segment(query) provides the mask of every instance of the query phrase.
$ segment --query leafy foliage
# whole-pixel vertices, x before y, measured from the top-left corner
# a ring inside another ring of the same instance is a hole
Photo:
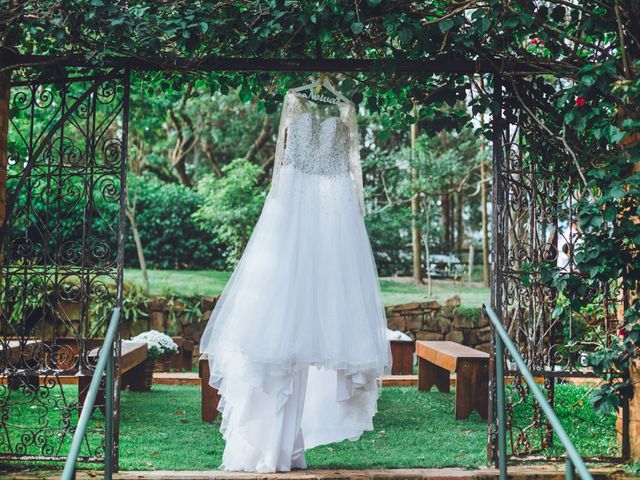
[[[257,180],[262,171],[259,167],[244,159],[236,159],[222,169],[225,175],[221,178],[211,175],[203,178],[198,187],[199,193],[204,198],[203,202],[193,215],[194,219],[204,228],[208,229],[215,237],[216,241],[227,245],[226,256],[227,261],[233,264],[238,261],[248,241],[262,208],[266,194],[266,189],[258,184]]]
[[[367,225],[379,270],[383,275],[406,274],[411,268],[411,213],[409,203],[414,190],[420,197],[424,212],[429,211],[429,215],[422,215],[416,220],[434,252],[450,252],[452,248],[443,238],[441,195],[465,193],[465,213],[467,227],[477,229],[478,225],[471,220],[471,212],[480,209],[480,196],[471,196],[480,178],[478,168],[481,155],[486,155],[483,139],[475,137],[472,129],[466,128],[457,133],[442,132],[437,136],[422,135],[418,137],[415,153],[405,146],[391,147],[375,146],[363,160],[363,166],[366,182],[366,198],[368,206]],[[419,173],[414,181],[411,177],[411,166]]]
[[[146,176],[141,178],[129,177],[129,183],[134,183],[137,190],[137,220],[147,262],[151,268],[209,268],[222,266],[222,246],[217,244],[215,239],[195,222],[191,216],[202,204],[203,199],[197,191],[179,184],[162,182],[152,176]],[[125,256],[127,260],[127,266],[137,266],[137,258],[131,232],[128,230],[125,246]]]
[[[579,312],[594,303],[600,305],[606,318],[619,317],[615,300],[622,299],[625,309],[617,330],[618,335],[604,336],[597,351],[590,355],[589,361],[595,372],[607,381],[593,393],[592,399],[599,409],[614,412],[621,404],[621,400],[634,395],[629,376],[630,365],[640,354],[640,302],[638,298],[638,281],[640,277],[640,208],[640,173],[637,168],[640,157],[640,146],[638,139],[640,128],[635,107],[640,99],[640,81],[613,81],[615,69],[612,64],[606,64],[597,69],[586,67],[581,70],[578,81],[565,95],[586,99],[585,103],[577,102],[567,112],[564,119],[567,125],[573,126],[576,137],[583,142],[578,164],[584,171],[585,186],[576,207],[582,242],[577,245],[575,259],[578,272],[571,275],[556,275],[552,284],[570,299],[570,307]],[[590,292],[601,292],[594,298]]]
[[[270,0],[262,2],[233,4],[211,0],[175,3],[152,2],[144,0],[106,2],[102,0],[48,0],[37,2],[26,0],[0,0],[2,30],[0,48],[11,54],[77,55],[98,62],[110,55],[125,55],[168,68],[175,57],[316,58],[432,59],[441,57],[496,61],[527,61],[544,72],[551,70],[573,73],[586,66],[613,60],[618,71],[622,69],[618,50],[620,25],[627,30],[626,47],[632,58],[638,58],[638,28],[635,21],[640,6],[633,0],[615,2],[590,0],[576,4],[556,0],[540,5],[530,2],[472,1],[465,4],[433,2],[410,3],[371,1],[354,3],[342,0],[331,0],[320,2]],[[342,88],[373,112],[382,111],[388,114],[391,124],[411,122],[414,98],[421,102],[419,117],[426,129],[431,117],[430,108],[464,99],[468,80],[459,76],[408,76],[402,79],[391,71],[377,71],[370,75],[356,75],[357,83],[348,78]],[[277,85],[272,83],[274,74],[258,73],[240,75],[226,72],[209,75],[208,85],[224,94],[236,87],[243,101],[255,95],[271,113],[281,101],[281,90],[299,79],[297,75],[281,74]],[[456,117],[442,111],[438,116],[438,126],[453,127]],[[175,88],[185,82],[184,75],[176,76],[167,83]]]
[[[123,291],[121,317],[121,324],[126,327],[131,327],[149,319],[149,295],[140,287],[132,283],[125,282],[123,286]],[[108,327],[108,322],[104,319],[109,319],[114,307],[116,304],[117,290],[113,283],[108,286],[108,292],[104,301],[92,303],[90,309],[90,320],[92,331],[104,335]]]

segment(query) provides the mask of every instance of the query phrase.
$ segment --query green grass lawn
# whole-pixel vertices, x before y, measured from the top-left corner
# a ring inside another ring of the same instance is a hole
[[[475,411],[468,420],[458,421],[454,420],[454,393],[442,394],[435,391],[424,393],[414,388],[384,387],[379,402],[379,410],[374,420],[374,431],[364,433],[358,441],[348,441],[314,448],[305,454],[310,468],[366,468],[453,467],[474,468],[486,464],[487,426]],[[200,419],[200,387],[153,386],[153,393],[124,392],[122,402],[121,465],[124,470],[168,469],[173,470],[197,470],[216,469],[220,464],[224,443],[219,432],[219,418],[214,424],[203,424]],[[584,401],[585,387],[561,384],[556,390],[556,410],[581,454],[591,456],[617,454],[615,417],[596,414],[588,401]],[[526,425],[530,420],[530,408],[524,404],[515,408],[514,417],[517,424]],[[560,447],[552,449],[554,454],[563,454]]]
[[[410,284],[398,282],[390,280],[381,280],[380,283],[384,305],[393,305],[417,301],[437,300],[441,303],[457,294],[461,299],[461,304],[468,307],[481,307],[483,303],[488,303],[490,298],[490,289],[479,286],[469,285],[465,282],[443,281],[445,280],[434,281],[432,287],[432,293],[429,297],[426,285]]]
[[[314,448],[305,454],[310,468],[427,467],[459,466],[472,468],[486,463],[486,425],[476,413],[467,421],[454,421],[452,394],[422,393],[413,388],[385,388],[379,402],[379,412],[374,419],[375,431],[365,433],[357,442],[348,441]],[[219,419],[212,424],[203,424],[200,419],[200,388],[194,387],[154,386],[152,394],[124,392],[122,403],[121,452],[121,469],[129,470],[169,469],[174,470],[200,470],[215,469],[220,465],[224,443],[219,432]]]
[[[560,384],[555,387],[554,409],[565,429],[581,455],[588,457],[604,456],[615,457],[621,455],[617,441],[616,424],[616,417],[612,415],[606,415],[595,412],[588,397],[591,388],[582,386],[567,384]],[[529,397],[528,403],[515,405],[513,411],[513,423],[526,430],[531,423],[533,398]],[[554,445],[548,453],[555,456],[564,456],[564,450],[558,438],[554,433]],[[535,447],[539,445],[540,437],[533,441]],[[508,396],[511,388],[507,388]]]
[[[426,286],[381,279],[380,283],[384,305],[392,305],[416,301],[423,301],[436,299],[441,302],[455,295],[459,295],[463,305],[472,307],[481,305],[489,300],[489,289],[473,285],[469,286],[466,282],[440,281],[434,281],[432,295],[428,296]],[[206,295],[217,295],[222,291],[231,274],[230,272],[207,270],[196,271],[192,270],[183,271],[169,270],[149,270],[150,289],[153,294],[161,294],[171,291],[183,295],[201,294]],[[141,271],[134,269],[127,269],[125,273],[125,280],[141,285]]]
[[[374,420],[374,431],[364,433],[358,441],[347,441],[315,448],[306,452],[309,468],[365,468],[452,467],[475,468],[486,464],[487,426],[475,412],[465,421],[454,420],[454,394],[422,393],[415,388],[384,387],[379,402],[379,410]],[[203,423],[200,418],[200,388],[191,386],[168,386],[156,385],[148,393],[122,392],[121,408],[120,465],[122,470],[214,470],[220,465],[224,443],[219,432],[220,418],[212,424]],[[584,396],[588,390],[583,386],[559,385],[556,389],[556,410],[581,455],[617,455],[615,417],[596,414]],[[13,392],[12,401],[18,403],[9,407],[7,420],[14,445],[21,432],[16,426],[29,424],[32,428],[39,424],[43,412],[29,401],[21,402],[20,392]],[[103,414],[96,409],[91,420],[93,445],[99,444],[104,422]],[[517,405],[514,410],[513,420],[522,426],[530,424],[530,405]],[[64,386],[51,392],[48,403],[65,395],[68,401],[75,401],[76,386]],[[63,415],[63,410],[55,407],[49,411],[50,424],[56,424],[55,414]],[[67,451],[70,439],[62,437],[61,455]],[[77,423],[77,410],[71,413],[72,424]],[[562,454],[561,448],[556,447],[549,453]]]

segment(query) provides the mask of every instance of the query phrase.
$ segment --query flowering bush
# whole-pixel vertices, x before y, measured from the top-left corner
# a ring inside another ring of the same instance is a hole
[[[155,330],[150,330],[150,331],[142,333],[130,339],[129,341],[136,342],[146,342],[148,346],[148,358],[154,360],[167,353],[178,353],[178,345],[167,335]]]

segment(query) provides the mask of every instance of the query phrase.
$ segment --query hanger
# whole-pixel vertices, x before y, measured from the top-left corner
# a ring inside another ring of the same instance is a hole
[[[316,101],[337,104],[341,103],[348,104],[351,102],[337,90],[330,80],[328,75],[323,75],[318,78],[313,79],[311,83],[291,89],[290,91],[306,98]],[[319,94],[323,87],[333,94],[337,98],[332,98]]]

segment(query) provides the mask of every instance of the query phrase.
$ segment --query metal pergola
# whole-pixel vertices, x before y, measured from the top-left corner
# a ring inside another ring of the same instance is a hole
[[[537,308],[548,309],[539,298],[541,294],[532,290],[523,297],[514,298],[516,308],[508,301],[518,281],[516,272],[506,267],[513,254],[513,235],[523,235],[522,243],[539,241],[536,224],[525,228],[518,224],[516,230],[510,215],[510,189],[518,182],[520,191],[532,201],[550,187],[540,180],[528,179],[535,168],[513,159],[524,154],[513,137],[514,127],[505,120],[505,96],[508,92],[506,78],[542,75],[567,78],[572,77],[577,68],[562,63],[540,59],[533,61],[516,61],[486,58],[472,60],[446,57],[430,59],[284,59],[203,57],[198,59],[184,58],[140,58],[120,56],[108,56],[95,63],[78,56],[57,57],[53,56],[16,55],[0,52],[0,93],[5,93],[0,99],[0,199],[7,194],[7,158],[11,80],[11,72],[26,70],[35,71],[51,67],[88,69],[100,72],[119,72],[113,78],[122,83],[123,91],[128,92],[130,71],[162,71],[170,73],[219,72],[360,72],[369,74],[458,75],[488,74],[493,76],[493,100],[498,107],[493,113],[493,169],[492,196],[495,207],[493,211],[492,252],[492,307],[506,326],[516,323],[514,311],[523,311],[518,307],[526,301],[530,309]],[[116,470],[118,453],[119,386],[114,383],[113,414],[114,421],[113,448],[107,445],[106,452],[112,452]],[[119,292],[122,288],[122,278],[124,238],[124,222],[121,217],[117,234],[118,251],[114,265]],[[3,201],[0,216],[3,226],[2,274],[6,276],[9,266],[4,258],[10,258],[10,246],[5,242],[11,218],[5,218]],[[495,458],[496,418],[490,413],[489,427],[490,457]],[[82,90],[99,88],[95,75],[63,79],[68,82],[89,82]],[[21,81],[19,85],[33,90],[60,79],[36,79]],[[119,111],[125,126],[128,120],[129,98],[126,92]],[[530,217],[552,222],[551,216],[537,211],[538,206],[530,206]],[[518,445],[511,444],[513,457],[533,456],[531,451],[520,451]],[[124,189],[126,168],[121,168],[118,178],[121,202]],[[122,139],[121,166],[126,165],[126,127]],[[20,460],[21,454],[0,451],[0,457]],[[628,454],[628,434],[622,444],[622,458]],[[544,431],[550,443],[550,428],[543,425],[536,427]],[[495,377],[491,377],[490,392],[495,395]],[[490,371],[494,371],[495,350],[490,363]],[[116,336],[114,348],[117,353],[120,339]],[[550,391],[553,392],[553,376],[549,376]],[[54,140],[58,133],[49,131],[49,138]],[[490,404],[493,412],[495,400],[493,395]],[[117,308],[121,308],[121,296],[118,296]],[[106,379],[113,385],[115,376]],[[567,369],[571,377],[575,372],[571,369]],[[90,302],[87,295],[82,301]]]

